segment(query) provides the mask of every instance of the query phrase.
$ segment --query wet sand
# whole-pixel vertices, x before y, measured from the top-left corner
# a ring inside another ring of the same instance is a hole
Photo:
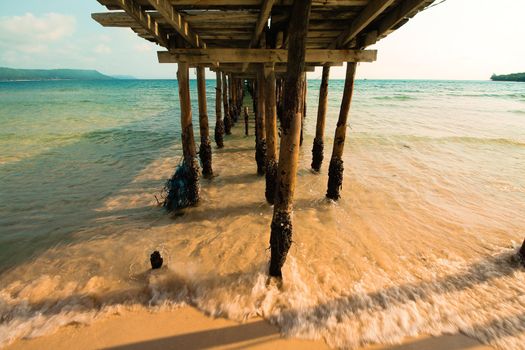
[[[19,340],[7,347],[6,350],[30,350],[53,349],[57,350],[74,349],[80,350],[101,349],[113,350],[166,349],[222,349],[226,350],[243,349],[330,349],[322,340],[312,341],[281,337],[277,328],[261,318],[254,318],[243,324],[220,318],[213,319],[190,307],[183,307],[172,311],[152,312],[138,311],[123,311],[87,326],[79,325],[70,325],[61,329],[52,335],[31,339]],[[437,350],[441,349],[454,350],[466,349],[473,350],[493,349],[461,334],[455,334],[436,337],[424,336],[406,339],[401,345],[377,345],[364,348],[361,350],[410,350],[414,349]]]

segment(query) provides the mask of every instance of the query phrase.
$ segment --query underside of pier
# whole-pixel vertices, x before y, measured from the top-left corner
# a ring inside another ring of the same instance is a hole
[[[399,28],[419,12],[430,6],[433,0],[97,0],[110,12],[91,14],[102,26],[131,28],[137,35],[162,47],[157,54],[159,63],[178,63],[178,84],[180,103],[182,139],[184,157],[168,187],[169,194],[165,206],[170,210],[198,204],[200,176],[213,178],[212,159],[205,86],[205,67],[215,72],[217,81],[215,110],[216,120],[214,138],[219,149],[227,145],[227,136],[243,112],[243,94],[248,91],[252,96],[256,130],[255,157],[258,175],[265,175],[266,191],[261,194],[274,208],[270,237],[271,255],[268,275],[281,281],[281,270],[292,242],[292,212],[299,153],[302,142],[302,127],[306,113],[306,73],[323,66],[323,73],[319,96],[316,131],[312,152],[312,171],[319,172],[322,166],[330,66],[347,64],[344,91],[328,168],[327,198],[338,201],[343,183],[343,153],[357,62],[374,62],[378,52],[365,49]],[[197,68],[199,111],[200,147],[195,145],[190,102],[189,68]]]

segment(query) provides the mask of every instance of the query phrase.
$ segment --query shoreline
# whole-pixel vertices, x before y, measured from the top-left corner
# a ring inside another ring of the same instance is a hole
[[[4,348],[5,350],[64,349],[88,350],[92,349],[125,350],[152,349],[254,349],[331,349],[323,340],[306,340],[295,338],[283,338],[276,327],[260,317],[249,319],[244,324],[222,318],[213,318],[205,315],[193,307],[185,306],[173,310],[156,312],[148,311],[120,311],[116,314],[101,318],[88,325],[72,324],[62,327],[54,333],[30,339],[19,339]],[[385,345],[381,344],[366,346],[361,350],[407,350],[414,349],[437,350],[441,349],[456,350],[464,349],[475,350],[489,350],[494,348],[482,344],[462,334],[433,336],[428,335],[405,339],[402,344]]]

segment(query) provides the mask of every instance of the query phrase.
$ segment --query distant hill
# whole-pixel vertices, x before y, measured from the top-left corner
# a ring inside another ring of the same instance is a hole
[[[16,69],[0,67],[0,81],[9,81],[32,80],[100,80],[115,79],[105,75],[95,70],[62,69],[53,69],[49,70],[37,69]]]
[[[525,73],[512,73],[514,74],[502,75],[498,75],[494,74],[491,76],[491,80],[496,81],[508,81],[525,82]]]

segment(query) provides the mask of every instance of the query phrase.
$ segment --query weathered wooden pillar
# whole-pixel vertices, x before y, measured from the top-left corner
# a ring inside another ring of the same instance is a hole
[[[244,100],[244,84],[242,79],[239,79],[238,82],[238,94],[239,98],[238,99],[238,103],[239,113],[241,113]]]
[[[316,134],[313,142],[312,155],[312,160],[311,167],[315,172],[319,172],[321,167],[324,156],[324,134],[326,113],[327,109],[328,89],[328,82],[329,78],[330,66],[328,65],[323,65],[322,79],[320,89],[317,119],[316,126]]]
[[[267,149],[266,152],[266,167],[265,171],[266,177],[266,186],[265,195],[266,199],[269,204],[274,204],[275,189],[277,178],[277,119],[276,96],[276,83],[274,66],[272,65],[264,67],[265,89],[265,118],[266,140]]]
[[[292,242],[292,219],[293,201],[298,163],[301,120],[301,89],[304,77],[306,40],[312,0],[295,0],[293,4],[292,13],[288,30],[289,36],[288,58],[284,98],[284,110],[282,118],[282,128],[277,177],[277,186],[270,238],[271,254],[269,275],[273,277],[282,278],[281,270]]]
[[[284,97],[283,99],[284,87],[284,82],[282,78],[277,79],[277,117],[280,123],[282,119],[283,109],[283,103]]]
[[[200,188],[199,181],[200,171],[198,161],[196,155],[196,149],[192,121],[192,114],[190,98],[189,83],[189,65],[186,63],[179,63],[177,75],[179,89],[179,93],[181,117],[182,143],[183,147],[183,166],[185,167],[187,179],[188,189],[187,189],[189,205],[195,205],[199,199],[199,192]]]
[[[224,146],[223,140],[224,134],[224,124],[222,116],[221,104],[222,86],[221,72],[217,70],[216,75],[216,105],[215,103],[216,113],[215,135],[215,141],[218,148],[223,148]]]
[[[254,125],[254,129],[256,144],[258,143],[258,139],[257,126],[257,113],[258,115],[257,108],[258,105],[257,100],[257,86],[256,79],[255,79],[251,81],[252,93],[252,106],[254,117],[254,121],[255,121]]]
[[[302,146],[304,138],[304,127],[306,115],[306,108],[307,88],[307,76],[305,71],[304,75],[303,86],[302,94],[301,107],[302,112],[301,123],[300,144]]]
[[[204,178],[210,178],[213,176],[212,163],[212,155],[211,144],[209,136],[209,126],[207,110],[206,93],[205,68],[200,65],[197,69],[197,85],[198,95],[199,117],[200,138],[201,140],[199,151],[199,155],[202,166],[202,174]]]
[[[228,85],[229,105],[229,112],[232,128],[237,119],[235,106],[236,106],[235,92],[234,85],[234,80],[231,74],[228,74]]]
[[[265,118],[265,94],[264,87],[265,89],[264,78],[264,66],[261,64],[257,72],[257,103],[256,126],[256,152],[255,157],[257,165],[257,175],[264,175],[266,166],[266,149]]]
[[[348,62],[347,66],[344,90],[334,140],[332,155],[329,166],[329,172],[328,187],[326,197],[333,200],[338,200],[340,197],[340,191],[342,187],[344,166],[342,158],[346,136],[347,122],[354,86],[355,73],[357,64],[354,62]]]
[[[248,136],[249,134],[249,117],[248,108],[247,105],[244,109],[244,113],[245,131],[245,135]]]
[[[231,132],[232,122],[230,112],[228,101],[228,88],[227,75],[223,71],[222,76],[222,81],[223,85],[222,90],[223,96],[224,118],[224,122],[225,134],[230,136]]]

